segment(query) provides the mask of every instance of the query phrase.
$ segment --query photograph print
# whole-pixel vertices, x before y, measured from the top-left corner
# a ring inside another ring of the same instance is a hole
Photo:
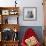
[[[24,7],[23,10],[23,16],[24,20],[33,20],[31,21],[36,20],[37,17],[35,16],[37,16],[36,7]]]

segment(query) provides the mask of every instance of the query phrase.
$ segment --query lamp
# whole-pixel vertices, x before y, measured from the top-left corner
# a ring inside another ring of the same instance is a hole
[[[17,3],[16,1],[18,0],[15,0],[15,8]]]
[[[15,0],[15,7],[18,6],[22,5],[20,4],[25,0]]]

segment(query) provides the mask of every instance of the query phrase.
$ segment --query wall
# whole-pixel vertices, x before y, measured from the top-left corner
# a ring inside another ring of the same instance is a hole
[[[36,7],[37,9],[37,20],[35,21],[24,21],[23,18],[23,10],[20,12],[22,12],[20,18],[21,22],[20,20],[20,25],[25,26],[43,26],[43,11],[42,0],[34,0],[36,1],[32,0],[25,0],[25,2],[21,3],[22,5],[22,10],[24,6],[25,7]]]
[[[0,6],[3,7],[7,7],[14,6],[14,0],[0,0]]]
[[[18,5],[16,5],[20,7],[20,13],[19,22],[20,26],[43,26],[44,23],[43,22],[44,19],[42,18],[44,17],[43,14],[43,9],[42,2],[44,1],[40,0],[34,0],[36,1],[32,0],[23,0],[19,1],[20,0],[16,1],[18,2]],[[35,21],[24,21],[23,18],[23,7],[36,7],[37,9],[37,20]],[[2,7],[6,6],[4,7],[15,6],[15,5],[14,1],[16,0],[8,0],[10,1],[6,0],[0,0],[0,6]]]

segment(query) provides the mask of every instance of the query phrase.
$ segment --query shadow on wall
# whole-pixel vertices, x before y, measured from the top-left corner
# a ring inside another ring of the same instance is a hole
[[[40,42],[42,43],[43,41],[43,35],[42,37],[43,33],[42,35],[43,29],[42,31],[42,26],[21,26],[20,28],[19,37],[20,41],[21,41],[25,32],[28,28],[32,28],[37,34],[37,36]]]

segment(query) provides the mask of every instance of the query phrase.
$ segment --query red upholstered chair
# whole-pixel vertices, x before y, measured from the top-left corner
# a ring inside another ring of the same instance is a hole
[[[37,37],[36,33],[34,32],[32,28],[28,28],[25,33],[23,38],[22,39],[21,46],[27,46],[25,42],[25,40],[33,36],[37,39],[36,37]],[[41,46],[40,42],[37,40],[38,41],[36,45],[34,46]]]

